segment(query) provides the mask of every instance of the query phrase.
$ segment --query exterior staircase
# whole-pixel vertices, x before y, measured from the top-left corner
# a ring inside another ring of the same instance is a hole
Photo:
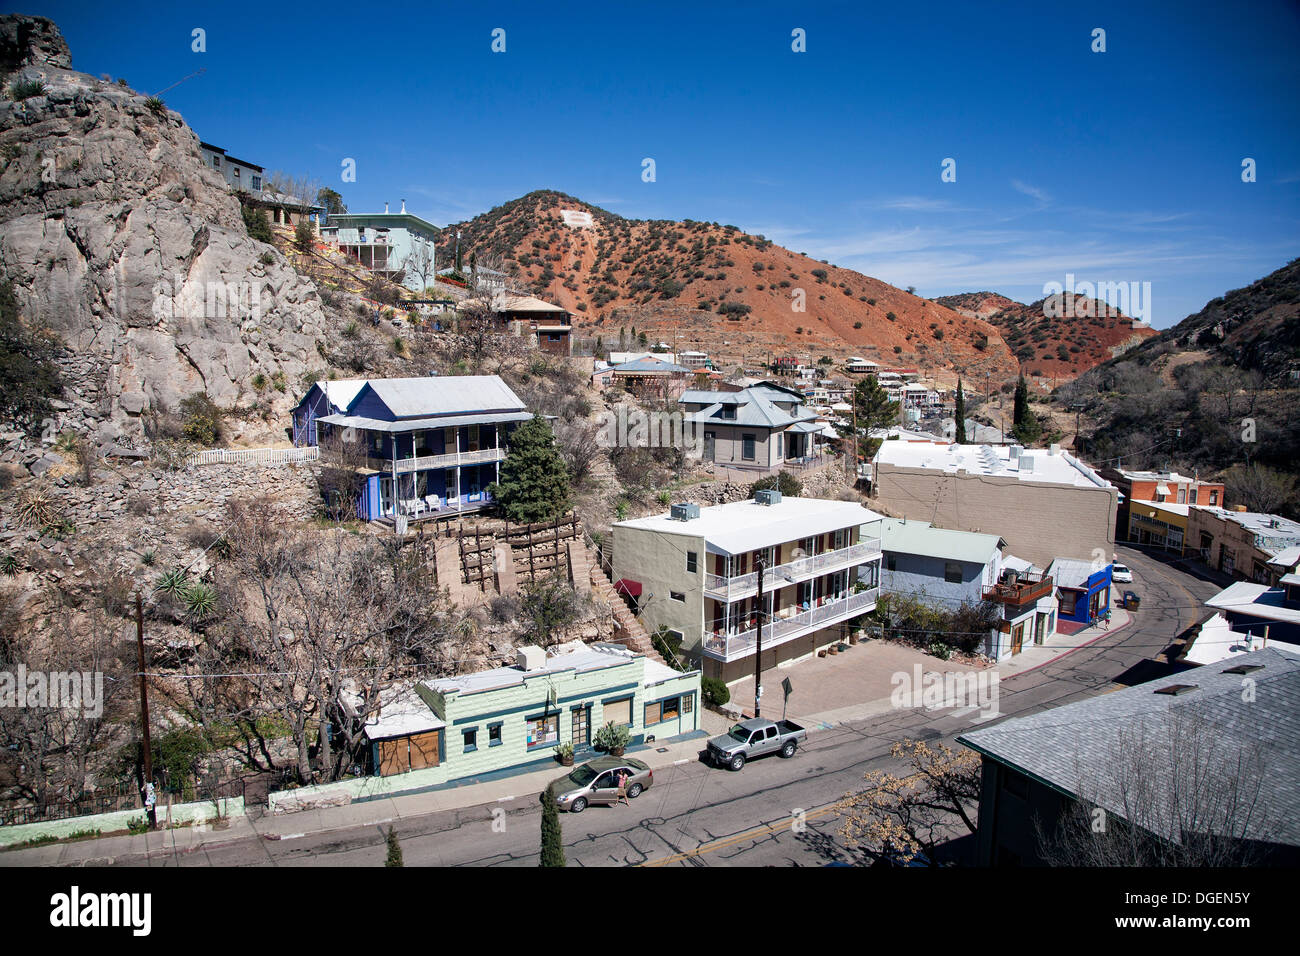
[[[632,612],[621,595],[617,593],[609,579],[602,569],[599,560],[593,561],[590,547],[584,543],[582,547],[570,550],[575,587],[581,573],[585,569],[594,595],[606,601],[612,609],[615,622],[614,641],[662,664],[667,663],[655,647],[647,629]]]

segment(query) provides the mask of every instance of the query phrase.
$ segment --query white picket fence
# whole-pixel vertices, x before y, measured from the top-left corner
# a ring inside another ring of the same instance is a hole
[[[194,453],[186,461],[187,465],[232,464],[240,464],[264,466],[273,466],[311,462],[319,460],[320,450],[318,446],[288,448],[222,449],[210,449]]]

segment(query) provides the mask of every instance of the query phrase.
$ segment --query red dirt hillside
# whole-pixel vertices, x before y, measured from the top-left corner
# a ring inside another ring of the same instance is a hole
[[[1000,330],[1003,338],[1014,352],[1025,375],[1064,380],[1072,379],[1093,367],[1134,347],[1158,332],[1144,325],[1134,326],[1134,320],[1103,302],[1082,296],[1074,297],[1075,309],[1079,316],[1065,315],[1057,296],[1052,296],[1051,309],[1047,299],[1025,305],[990,291],[938,297],[935,301],[968,316],[984,319]]]
[[[837,359],[856,354],[889,365],[904,364],[930,370],[960,368],[1007,381],[1019,371],[1010,349],[994,326],[854,271],[819,262],[731,226],[692,221],[629,220],[558,192],[539,190],[446,230],[460,229],[463,262],[473,250],[482,261],[501,261],[522,285],[574,312],[580,335],[601,336],[607,346],[618,339],[620,328],[632,329],[677,348],[700,348],[726,363],[754,365],[777,355],[793,355],[814,361],[824,354]],[[589,213],[591,225],[569,225],[563,212]],[[796,289],[804,290],[805,312],[794,312],[791,303]]]

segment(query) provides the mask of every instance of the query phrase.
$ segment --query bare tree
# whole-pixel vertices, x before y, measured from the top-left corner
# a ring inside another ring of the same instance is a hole
[[[295,202],[304,206],[317,205],[317,198],[322,188],[319,180],[305,175],[295,176],[280,170],[275,170],[266,178],[266,189],[282,194]]]
[[[974,752],[964,749],[956,751],[941,743],[933,749],[923,741],[904,740],[891,748],[891,757],[907,757],[913,771],[905,777],[882,771],[871,771],[865,775],[867,789],[847,796],[839,805],[845,815],[841,831],[851,847],[865,846],[878,852],[893,851],[905,862],[923,853],[933,862],[935,846],[951,839],[955,828],[962,827],[971,834],[977,830],[974,815],[979,800],[981,781],[981,761]]]
[[[415,548],[404,550],[396,539],[360,540],[338,527],[317,533],[291,524],[267,504],[232,503],[231,558],[220,565],[219,584],[229,609],[225,620],[209,636],[216,659],[241,665],[227,668],[236,693],[248,695],[256,711],[274,715],[286,725],[296,753],[295,765],[300,781],[318,779],[310,756],[314,739],[320,778],[337,779],[361,757],[364,723],[378,709],[379,693],[403,666],[436,661],[438,646],[454,635],[454,628]]]
[[[1263,799],[1264,782],[1269,778],[1265,746],[1261,743],[1241,746],[1221,734],[1208,718],[1189,713],[1172,711],[1166,720],[1142,721],[1119,730],[1104,760],[1078,769],[1077,800],[1059,821],[1034,820],[1042,858],[1051,866],[1250,866],[1262,857],[1260,838],[1272,830],[1273,818]]]
[[[420,280],[422,290],[429,287],[435,280],[435,259],[433,250],[430,244],[426,242],[416,242],[411,253],[407,255],[403,262],[403,268],[407,274]]]
[[[316,481],[328,515],[335,521],[347,520],[355,515],[365,479],[361,469],[367,465],[369,456],[367,445],[348,430],[333,430],[320,441],[321,458],[316,470]]]
[[[1297,477],[1256,463],[1245,465],[1237,465],[1224,475],[1225,489],[1228,497],[1236,504],[1243,504],[1252,512],[1274,513],[1283,509],[1295,501],[1297,489]]]
[[[594,462],[601,452],[601,446],[599,438],[601,428],[593,422],[584,420],[562,420],[557,422],[554,428],[557,445],[569,471],[571,481],[575,487],[581,486],[589,476]]]

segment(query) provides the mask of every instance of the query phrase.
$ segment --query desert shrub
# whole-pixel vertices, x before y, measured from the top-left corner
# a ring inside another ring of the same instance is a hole
[[[223,439],[224,433],[223,423],[224,413],[205,392],[196,392],[181,401],[179,408],[183,421],[182,436],[185,440],[207,447],[215,445]]]
[[[798,497],[802,491],[802,483],[792,473],[782,470],[778,474],[766,476],[755,481],[749,488],[749,497],[753,497],[757,491],[775,488],[780,491],[782,497]]]
[[[557,573],[535,581],[530,581],[521,586],[519,593],[519,608],[527,637],[543,647],[556,642],[555,632],[564,628],[576,621],[580,614],[582,605],[577,593]]]
[[[10,99],[16,102],[43,95],[47,92],[44,84],[38,80],[23,81],[19,80],[10,84],[8,92]]]
[[[241,207],[242,217],[249,237],[255,240],[269,243],[273,241],[273,235],[268,217],[265,210],[245,205]]]
[[[708,677],[701,677],[701,694],[706,705],[720,706],[730,702],[730,692],[725,683],[719,679]]]
[[[144,104],[145,108],[157,116],[164,117],[168,114],[163,100],[155,96],[151,96],[146,99]]]

